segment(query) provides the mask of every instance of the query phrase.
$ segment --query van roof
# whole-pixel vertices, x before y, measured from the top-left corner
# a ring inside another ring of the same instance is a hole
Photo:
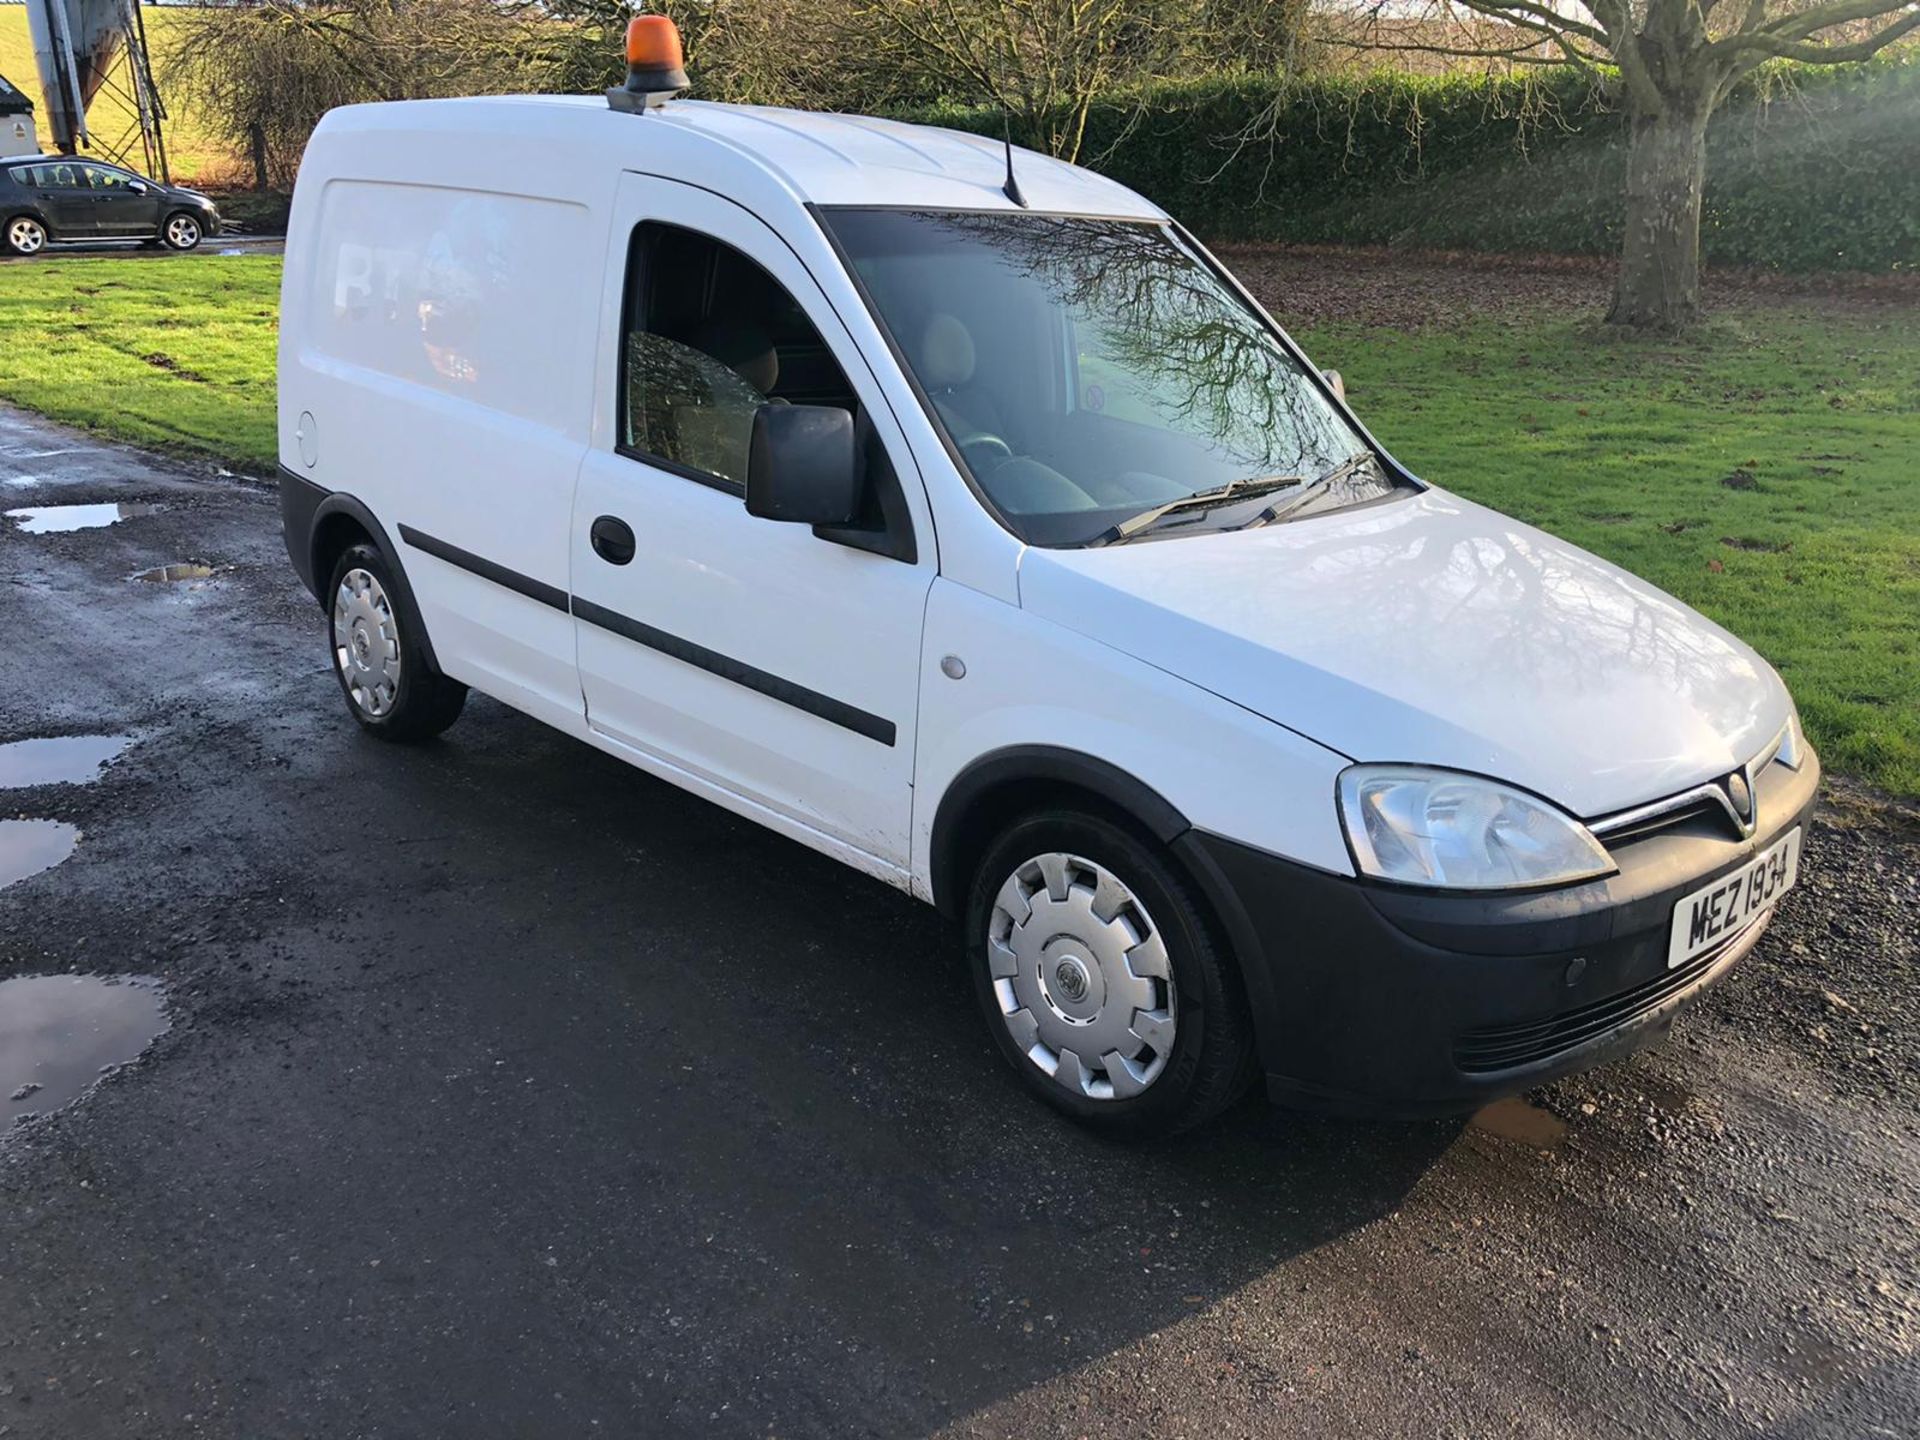
[[[327,116],[326,128],[365,131],[455,133],[470,141],[494,134],[505,140],[538,137],[584,151],[612,151],[622,167],[680,178],[697,177],[722,190],[725,178],[707,167],[725,156],[746,159],[806,202],[827,205],[880,205],[1018,211],[1002,192],[1006,164],[1002,142],[989,137],[871,117],[677,99],[644,115],[616,112],[599,96],[506,96],[401,102],[345,107]],[[1017,146],[1013,161],[1021,190],[1034,211],[1158,219],[1164,213],[1114,180]]]

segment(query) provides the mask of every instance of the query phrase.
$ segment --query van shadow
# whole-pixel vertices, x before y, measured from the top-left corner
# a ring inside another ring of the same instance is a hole
[[[530,1226],[562,1213],[595,1260],[573,1293],[607,1321],[575,1359],[586,1372],[672,1375],[674,1414],[733,1416],[741,1430],[843,1425],[852,1416],[881,1434],[929,1430],[1165,1329],[1305,1253],[1392,1212],[1460,1131],[1460,1122],[1364,1126],[1271,1110],[1255,1097],[1196,1133],[1147,1147],[1105,1141],[1059,1118],[1022,1090],[985,1034],[954,934],[928,907],[522,719],[479,705],[443,745],[393,764],[372,755],[405,812],[465,831],[434,905],[434,931],[461,966],[461,1026],[512,1034],[528,1065],[569,1097],[503,1135],[489,1123],[470,1137],[518,1179],[512,1191]],[[636,1380],[634,1415],[659,1414],[664,1395]],[[437,1144],[460,1144],[458,1116],[435,1117]]]

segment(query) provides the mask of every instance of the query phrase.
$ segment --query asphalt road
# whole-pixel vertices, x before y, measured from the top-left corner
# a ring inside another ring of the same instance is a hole
[[[1456,1123],[1365,1127],[1246,1107],[1176,1144],[1134,1150],[1090,1139],[1023,1097],[987,1041],[948,933],[910,901],[478,697],[442,743],[393,749],[360,735],[326,671],[320,615],[285,565],[269,490],[104,446],[0,410],[0,507],[126,499],[165,507],[99,530],[29,535],[0,520],[0,739],[110,731],[138,738],[95,783],[0,792],[0,815],[66,820],[83,833],[70,859],[0,892],[0,978],[78,972],[158,977],[173,1023],[137,1063],[0,1139],[0,1435],[60,1437],[878,1435],[1912,1436],[1920,1426],[1920,1258],[1914,930],[1920,850],[1875,818],[1815,831],[1803,889],[1757,954],[1658,1049],[1535,1097],[1566,1129],[1531,1142]],[[127,578],[169,561],[215,566],[211,578],[174,586]]]

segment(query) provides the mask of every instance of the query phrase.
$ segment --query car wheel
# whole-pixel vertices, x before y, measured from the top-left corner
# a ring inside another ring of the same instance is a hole
[[[162,228],[161,239],[168,249],[182,252],[192,250],[200,244],[203,232],[201,222],[194,216],[185,212],[175,212],[166,219]]]
[[[399,741],[421,740],[440,734],[459,718],[468,689],[434,670],[418,638],[403,621],[387,562],[372,545],[351,546],[335,564],[329,588],[329,638],[334,670],[355,719],[374,736]]]
[[[44,249],[48,240],[48,234],[44,226],[32,216],[17,216],[7,222],[5,229],[6,250],[18,256],[30,256],[38,253]]]
[[[1207,918],[1203,903],[1163,849],[1104,817],[1073,811],[1053,811],[1021,820],[994,843],[978,868],[967,911],[968,941],[979,999],[997,1043],[1030,1089],[1063,1112],[1096,1128],[1135,1139],[1176,1133],[1213,1117],[1245,1091],[1252,1069],[1251,1027],[1238,976]]]

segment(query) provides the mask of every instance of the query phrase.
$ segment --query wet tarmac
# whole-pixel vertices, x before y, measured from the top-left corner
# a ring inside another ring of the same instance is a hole
[[[0,981],[0,1107],[0,1139],[21,1116],[50,1114],[79,1098],[107,1072],[138,1057],[167,1027],[161,988],[156,981],[140,978],[59,975],[24,977]]]
[[[0,474],[31,467],[53,498],[168,500],[166,513],[53,541],[0,529],[0,736],[138,733],[141,741],[91,782],[18,795],[86,838],[71,859],[0,889],[0,977],[123,971],[164,982],[170,1031],[139,1062],[0,1145],[0,1435],[68,1440],[571,1436],[1522,1437],[1526,1440],[1851,1440],[1920,1434],[1920,1070],[1895,997],[1912,979],[1920,852],[1892,833],[1816,823],[1790,913],[1664,1043],[1468,1121],[1362,1125],[1246,1105],[1172,1144],[1121,1147],[1069,1126],[1026,1096],[985,1032],[951,933],[926,907],[479,696],[436,743],[385,745],[351,723],[325,660],[325,616],[288,569],[274,496],[0,410]],[[126,577],[185,555],[222,569],[193,599]]]

